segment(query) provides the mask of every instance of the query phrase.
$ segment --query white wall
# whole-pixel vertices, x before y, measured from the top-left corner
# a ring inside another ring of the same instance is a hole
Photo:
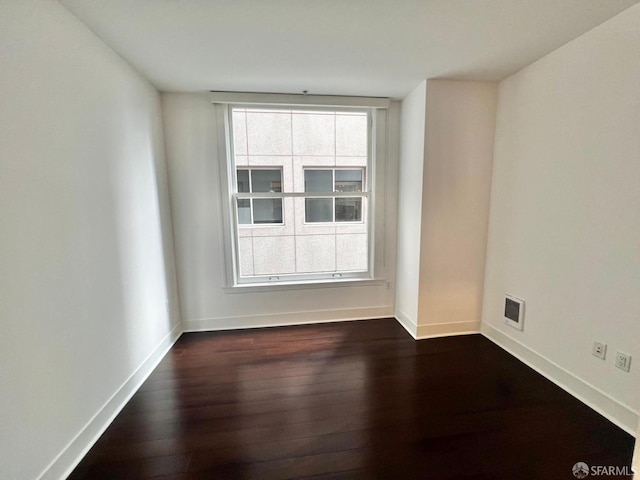
[[[629,9],[500,83],[483,316],[483,331],[634,434],[640,400],[640,174],[640,54],[640,4]],[[508,292],[527,301],[523,333],[503,324],[503,295]],[[617,349],[634,356],[630,374],[615,368],[613,362]],[[590,354],[594,339],[608,344],[607,361],[602,361]]]
[[[388,234],[385,244],[387,252],[386,278],[393,282],[389,288],[385,285],[341,287],[319,287],[281,291],[276,287],[270,291],[231,293],[225,288],[223,237],[223,222],[221,206],[219,162],[227,160],[218,158],[217,127],[214,109],[208,94],[186,93],[168,93],[162,95],[173,216],[176,234],[175,238],[177,265],[183,322],[186,330],[237,328],[327,320],[367,318],[393,315],[393,286],[395,266],[395,199],[396,185],[394,151],[389,156],[391,162],[387,201],[381,203],[387,212]],[[397,106],[393,106],[391,115],[397,115]]]
[[[424,81],[402,100],[401,109],[400,162],[399,170],[398,201],[397,263],[395,310],[395,317],[415,336],[418,322],[418,301],[419,293],[421,215],[423,187],[422,183],[425,148],[426,82]]]
[[[426,90],[426,127],[421,224],[418,323],[418,336],[427,336],[479,331],[480,324],[485,263],[497,96],[497,84],[488,82],[428,80]]]
[[[400,181],[399,188],[398,268],[395,313],[398,320],[417,338],[475,332],[479,332],[483,288],[497,94],[497,84],[485,82],[429,80],[422,83],[402,101]]]
[[[59,478],[76,461],[149,367],[160,353],[156,349],[178,322],[177,314],[170,318],[165,311],[166,298],[176,305],[161,122],[161,112],[158,92],[57,2],[46,0],[7,0],[0,5],[0,221],[0,300],[1,309],[0,360],[0,478],[10,479]]]

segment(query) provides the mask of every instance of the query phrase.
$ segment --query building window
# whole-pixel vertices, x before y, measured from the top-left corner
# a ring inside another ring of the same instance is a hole
[[[310,223],[359,222],[363,222],[362,209],[362,199],[358,197],[346,197],[312,198],[305,199],[305,222]],[[343,169],[304,169],[304,191],[318,193],[325,192],[363,192],[364,168],[354,169],[345,168]]]
[[[282,205],[282,199],[278,198],[252,198],[248,199],[237,199],[238,225],[279,224],[283,224]],[[237,168],[236,173],[237,192],[242,193],[266,193],[281,192],[282,174],[281,169],[261,169]]]
[[[234,284],[290,283],[372,278],[373,241],[371,216],[374,194],[372,132],[372,109],[341,108],[246,106],[227,106],[228,171],[233,255]]]

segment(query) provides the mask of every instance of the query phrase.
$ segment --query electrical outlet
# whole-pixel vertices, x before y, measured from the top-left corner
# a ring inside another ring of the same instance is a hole
[[[592,350],[592,354],[597,357],[603,360],[606,358],[606,353],[607,345],[596,341],[593,344]]]
[[[623,353],[622,352],[618,352],[616,353],[615,362],[615,366],[620,369],[624,371],[629,372],[630,370],[631,356]]]

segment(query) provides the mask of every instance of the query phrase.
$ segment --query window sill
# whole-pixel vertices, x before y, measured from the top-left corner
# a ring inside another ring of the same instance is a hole
[[[302,282],[287,282],[238,285],[231,287],[223,287],[224,294],[250,293],[257,292],[280,291],[308,289],[347,287],[384,286],[389,282],[383,279],[346,279],[338,280],[328,279],[326,280],[313,280]]]

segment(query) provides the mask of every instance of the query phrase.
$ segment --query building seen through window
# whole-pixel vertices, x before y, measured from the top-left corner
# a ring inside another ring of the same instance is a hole
[[[235,209],[233,213],[238,274],[241,280],[249,281],[264,279],[301,278],[306,275],[325,275],[333,279],[344,274],[368,272],[370,251],[368,210],[370,198],[369,114],[362,110],[307,110],[240,107],[231,109],[232,156],[230,164],[234,172],[231,186]]]

